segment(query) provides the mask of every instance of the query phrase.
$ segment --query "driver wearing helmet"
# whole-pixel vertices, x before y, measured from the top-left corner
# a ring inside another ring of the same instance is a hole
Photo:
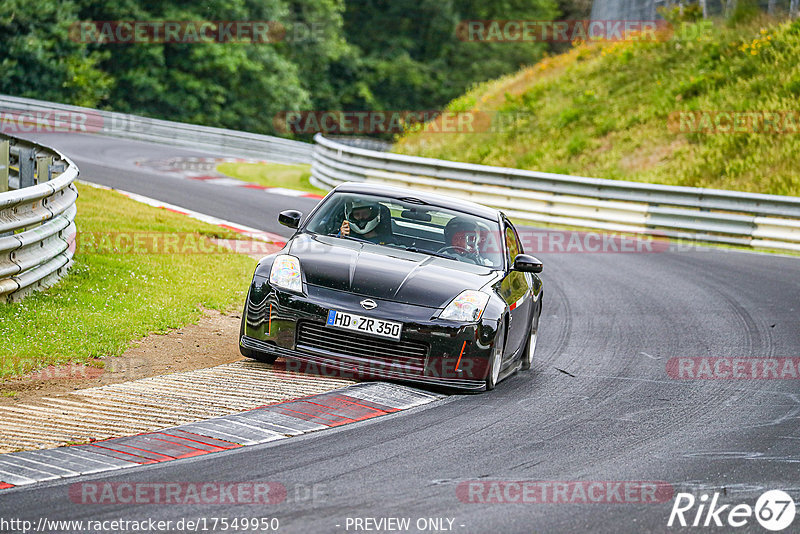
[[[391,232],[387,232],[383,229],[391,222],[382,220],[381,207],[379,203],[364,199],[355,199],[347,202],[344,209],[345,216],[340,228],[339,236],[351,236],[379,244],[395,243],[395,239]]]
[[[446,246],[442,248],[439,252],[465,259],[469,261],[481,265],[485,264],[479,250],[479,244],[481,237],[480,229],[477,223],[459,217],[455,217],[446,224],[444,231]]]

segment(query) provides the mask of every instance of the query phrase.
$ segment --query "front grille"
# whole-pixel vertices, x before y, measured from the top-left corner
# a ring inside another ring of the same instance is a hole
[[[364,359],[385,364],[390,367],[397,365],[401,366],[407,371],[412,371],[422,373],[429,348],[429,344],[416,341],[383,339],[359,333],[327,327],[319,324],[307,322],[300,322],[298,330],[297,349],[301,351],[315,353],[323,352],[330,355],[358,359]]]

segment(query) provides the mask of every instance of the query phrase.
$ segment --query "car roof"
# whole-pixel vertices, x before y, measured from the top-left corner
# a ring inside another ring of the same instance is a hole
[[[416,199],[424,203],[470,214],[494,221],[498,221],[501,211],[477,203],[444,195],[379,184],[360,182],[347,182],[336,187],[333,191],[347,193],[360,193],[383,196],[396,199]]]

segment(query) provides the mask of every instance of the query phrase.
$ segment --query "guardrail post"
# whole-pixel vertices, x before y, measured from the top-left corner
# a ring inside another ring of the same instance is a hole
[[[0,142],[0,192],[7,192],[9,189],[8,179],[9,181],[9,152],[10,146],[9,141],[5,140]]]
[[[10,141],[4,140],[0,142],[0,193],[9,191]],[[0,232],[0,237],[5,237],[9,235],[13,235],[13,232]],[[0,298],[0,302],[4,301]]]
[[[19,189],[35,185],[34,177],[35,171],[34,165],[35,161],[35,151],[32,149],[26,149],[20,148],[19,153]]]
[[[58,175],[66,171],[67,166],[65,162],[61,161],[57,161],[49,165],[49,175],[51,180]],[[52,162],[52,157],[51,160]]]
[[[36,159],[36,183],[42,183],[46,181],[50,181],[51,177],[50,169],[53,160],[52,156],[37,156]]]

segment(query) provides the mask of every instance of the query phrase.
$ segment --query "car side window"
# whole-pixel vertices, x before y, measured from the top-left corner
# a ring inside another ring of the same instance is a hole
[[[505,227],[505,233],[506,247],[508,254],[509,265],[513,265],[513,263],[516,257],[520,252],[519,243],[516,234],[514,230],[511,226],[507,225]]]

